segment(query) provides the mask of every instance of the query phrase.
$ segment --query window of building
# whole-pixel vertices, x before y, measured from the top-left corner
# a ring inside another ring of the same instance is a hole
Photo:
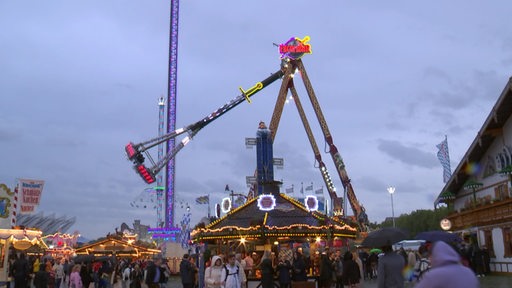
[[[508,198],[508,189],[507,184],[501,184],[497,186],[496,186],[494,190],[495,194],[495,198],[501,200]]]
[[[506,228],[502,228],[503,233],[504,251],[504,257],[512,257],[512,229],[509,227],[504,227]]]
[[[493,242],[492,235],[492,231],[490,230],[485,230],[484,233],[485,244],[489,253],[490,258],[491,257],[495,257],[494,247]]]

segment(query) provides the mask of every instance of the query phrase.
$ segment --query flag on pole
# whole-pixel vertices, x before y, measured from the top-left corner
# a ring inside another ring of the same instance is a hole
[[[308,191],[313,191],[313,183],[310,184],[312,185],[306,186],[305,190]]]
[[[319,194],[319,195],[323,194],[323,187],[320,188],[316,190],[315,189],[315,194]]]
[[[301,181],[301,186],[300,193],[303,194],[304,194],[304,189],[303,184]]]
[[[286,188],[285,191],[287,194],[290,194],[294,192],[294,187],[293,186],[289,188]]]
[[[442,165],[443,169],[443,179],[444,183],[447,183],[451,177],[451,171],[448,146],[447,140],[447,136],[445,136],[445,139],[439,144],[435,146],[440,150],[438,150],[437,157]]]
[[[203,195],[205,196],[201,196],[197,198],[196,199],[196,203],[199,204],[208,204],[209,202],[209,196],[207,195]]]

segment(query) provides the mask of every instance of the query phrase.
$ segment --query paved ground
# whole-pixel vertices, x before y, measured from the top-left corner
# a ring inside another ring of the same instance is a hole
[[[484,277],[478,278],[480,282],[480,287],[483,288],[508,288],[512,287],[512,276],[492,275]],[[377,284],[376,280],[368,280],[363,283],[363,288],[376,288]],[[413,287],[414,287],[414,283],[406,283],[406,288]],[[167,287],[171,288],[171,286]]]
[[[495,275],[491,275],[485,277],[479,278],[481,288],[512,288],[512,276]],[[172,277],[168,283],[167,288],[178,288],[182,287],[179,277]],[[376,280],[368,280],[363,283],[362,288],[376,288],[377,284]],[[405,287],[405,288],[414,287],[414,284],[408,282]]]

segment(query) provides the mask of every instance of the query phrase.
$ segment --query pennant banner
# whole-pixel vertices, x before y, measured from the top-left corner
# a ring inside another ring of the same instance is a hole
[[[209,196],[207,195],[203,196],[201,196],[197,198],[196,199],[196,203],[199,204],[208,204],[209,202]]]
[[[447,137],[444,138],[446,139],[436,146],[439,150],[438,149],[437,157],[442,165],[443,169],[443,179],[444,183],[447,183],[451,177],[451,171],[449,155],[447,139]]]

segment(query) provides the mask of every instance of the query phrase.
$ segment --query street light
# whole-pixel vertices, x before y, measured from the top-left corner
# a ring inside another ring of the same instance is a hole
[[[396,227],[395,224],[394,210],[393,201],[393,195],[395,191],[395,187],[391,186],[390,185],[387,189],[387,190],[390,194],[391,198],[392,217],[393,228],[394,227]]]

